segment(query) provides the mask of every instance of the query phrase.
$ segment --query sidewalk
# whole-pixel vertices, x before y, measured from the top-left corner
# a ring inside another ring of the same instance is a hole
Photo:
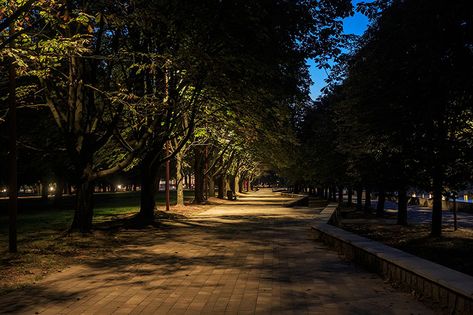
[[[231,204],[219,205],[189,220],[168,225],[164,228],[144,231],[128,231],[132,244],[121,248],[106,257],[98,257],[82,265],[72,266],[60,273],[52,275],[35,285],[0,297],[0,312],[35,314],[253,314],[429,314],[433,313],[411,295],[397,291],[375,275],[364,271],[347,262],[341,260],[339,256],[311,238],[310,223],[321,209],[295,208],[286,208],[279,206],[287,200],[268,190],[261,190],[244,197]]]

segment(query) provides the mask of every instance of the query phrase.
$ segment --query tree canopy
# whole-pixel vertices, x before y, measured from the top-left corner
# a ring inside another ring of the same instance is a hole
[[[396,192],[399,197],[399,223],[406,224],[407,202],[406,193],[408,189],[432,192],[434,200],[432,227],[432,235],[441,235],[441,200],[446,190],[464,188],[471,182],[471,163],[472,115],[473,20],[470,14],[473,5],[468,1],[460,1],[450,4],[440,1],[392,1],[361,3],[358,8],[372,19],[367,31],[359,39],[355,49],[338,60],[344,60],[332,72],[332,82],[323,98],[304,112],[300,136],[303,146],[299,154],[311,170],[311,178],[305,178],[307,183],[320,186],[364,187],[367,193],[373,189],[383,194],[387,191]]]
[[[28,128],[20,131],[19,146],[24,145],[25,152],[20,151],[20,164],[26,166],[21,183],[32,184],[38,181],[61,183],[66,181],[73,186],[77,199],[71,230],[90,231],[93,217],[93,194],[99,183],[118,173],[135,174],[141,188],[141,208],[137,219],[150,223],[154,218],[154,197],[164,164],[171,159],[176,163],[176,180],[187,166],[191,166],[196,183],[195,200],[202,203],[209,194],[208,190],[215,182],[219,182],[219,195],[227,189],[238,190],[261,170],[267,161],[283,164],[288,145],[295,145],[294,126],[295,115],[308,101],[310,79],[306,60],[311,57],[324,66],[329,59],[337,55],[348,39],[342,33],[342,19],[352,13],[351,1],[345,0],[304,1],[168,1],[162,0],[140,1],[64,1],[44,0],[32,1],[16,0],[7,2],[0,13],[1,53],[2,68],[14,63],[18,70],[16,94],[20,120],[28,123]],[[2,76],[1,95],[8,95],[5,83],[9,79]],[[1,121],[5,121],[6,107],[2,106]],[[35,163],[21,162],[28,156],[30,161]],[[1,133],[8,137],[6,127]]]

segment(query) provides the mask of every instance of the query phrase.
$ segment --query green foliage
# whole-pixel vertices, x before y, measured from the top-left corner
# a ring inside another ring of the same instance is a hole
[[[211,145],[213,149],[208,158],[215,162],[212,173],[254,174],[266,169],[272,164],[280,168],[287,167],[287,159],[296,143],[293,129],[295,113],[308,99],[309,77],[306,59],[311,57],[324,64],[348,39],[341,35],[342,18],[351,14],[352,6],[349,0],[300,1],[276,2],[268,0],[243,4],[238,1],[171,1],[151,0],[103,2],[99,1],[66,2],[49,0],[27,1],[9,1],[0,18],[3,22],[14,15],[15,35],[10,34],[8,27],[0,28],[0,34],[6,41],[1,43],[0,57],[2,61],[14,59],[18,67],[20,103],[33,108],[47,107],[51,117],[40,121],[46,125],[54,121],[55,125],[39,135],[49,139],[63,152],[55,156],[66,169],[67,177],[74,181],[83,204],[78,204],[77,217],[89,217],[90,197],[83,194],[94,181],[122,171],[139,167],[141,173],[155,176],[163,162],[179,152],[190,152],[189,148],[201,144]],[[162,151],[165,143],[172,143],[172,152],[169,157]],[[45,162],[47,174],[54,167]],[[44,155],[51,158],[49,144]]]

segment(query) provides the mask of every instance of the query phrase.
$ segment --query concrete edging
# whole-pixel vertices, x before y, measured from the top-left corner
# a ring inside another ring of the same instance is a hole
[[[293,207],[303,205],[307,202],[308,196],[309,195],[300,194],[296,194],[284,192],[277,192],[281,195],[279,196],[293,198],[293,200],[288,201],[282,204],[285,207]]]
[[[473,277],[380,243],[344,230],[328,223],[339,221],[338,203],[330,203],[318,216],[318,221],[313,227],[317,238],[335,249],[347,258],[386,278],[399,284],[404,287],[414,291],[421,296],[437,303],[451,314],[473,314]]]
[[[307,197],[309,196],[304,194],[299,194],[284,192],[279,192],[280,195],[284,197],[296,198]]]

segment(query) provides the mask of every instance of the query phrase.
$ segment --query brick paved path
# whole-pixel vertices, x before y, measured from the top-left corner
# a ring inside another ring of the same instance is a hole
[[[297,208],[284,208],[279,205],[286,200],[267,190],[262,190],[234,203],[215,207],[190,220],[161,229],[155,229],[144,232],[130,231],[131,244],[112,253],[106,258],[100,257],[48,277],[31,288],[15,291],[0,298],[0,312],[54,314],[245,314],[427,314],[433,313],[409,294],[397,292],[375,275],[365,272],[342,260],[334,253],[313,239],[309,228],[317,209]]]

